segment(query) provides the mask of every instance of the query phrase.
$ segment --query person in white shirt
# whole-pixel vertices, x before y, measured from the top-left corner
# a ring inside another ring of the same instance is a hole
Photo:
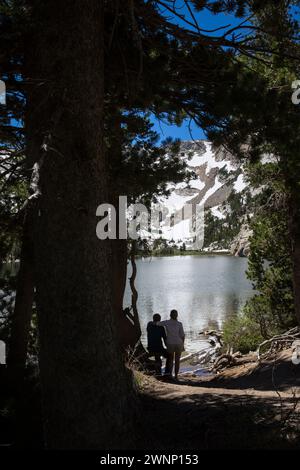
[[[167,337],[166,341],[167,351],[167,358],[165,371],[165,375],[172,376],[173,367],[174,363],[174,355],[175,357],[175,378],[177,381],[179,371],[181,354],[184,349],[184,345],[185,335],[182,323],[177,320],[178,316],[177,310],[171,310],[170,315],[170,319],[160,323],[165,327]]]

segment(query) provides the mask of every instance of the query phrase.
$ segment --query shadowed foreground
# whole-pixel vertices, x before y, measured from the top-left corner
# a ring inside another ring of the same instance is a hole
[[[280,354],[276,361],[271,360],[258,364],[253,362],[232,367],[217,375],[210,375],[202,378],[182,375],[178,383],[163,381],[136,371],[140,409],[138,428],[138,448],[152,450],[172,450],[247,449],[300,449],[300,366],[294,366],[290,359],[290,351]],[[0,394],[0,447],[20,449],[43,449],[43,436],[40,403],[40,389],[36,375],[28,377],[21,392],[17,407],[16,402],[3,393],[3,387]]]
[[[274,362],[264,363],[259,366],[250,365],[231,368],[219,375],[203,379],[191,377],[181,379],[179,384],[166,382],[150,377],[141,377],[141,399],[144,411],[142,429],[146,439],[141,438],[140,447],[164,449],[232,449],[236,448],[255,449],[272,448],[291,449],[300,448],[300,431],[299,420],[300,398],[300,368],[293,366],[288,358],[283,356],[274,369]]]

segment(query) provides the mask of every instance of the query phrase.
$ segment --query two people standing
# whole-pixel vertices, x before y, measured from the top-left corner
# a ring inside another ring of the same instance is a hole
[[[154,356],[158,367],[157,373],[161,374],[162,361],[160,357],[166,357],[166,362],[165,375],[171,377],[175,361],[175,379],[177,379],[179,371],[181,354],[184,349],[184,345],[185,335],[182,323],[178,319],[178,314],[177,310],[171,310],[170,315],[170,319],[162,322],[159,314],[154,314],[153,321],[148,323],[147,327],[148,347],[149,356]]]

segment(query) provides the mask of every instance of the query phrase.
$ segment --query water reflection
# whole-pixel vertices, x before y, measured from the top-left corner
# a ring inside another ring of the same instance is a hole
[[[246,279],[247,260],[243,258],[238,258],[226,256],[206,256],[194,256],[170,257],[139,259],[137,262],[138,272],[136,284],[139,294],[138,306],[143,334],[142,340],[145,341],[145,330],[147,323],[152,317],[153,313],[161,313],[163,320],[167,318],[171,309],[175,308],[179,311],[180,319],[183,321],[187,336],[186,349],[191,352],[201,349],[201,341],[198,334],[202,329],[208,327],[221,328],[224,319],[239,312],[247,300],[253,293],[250,282]],[[130,305],[130,292],[127,285],[124,301],[124,305]]]

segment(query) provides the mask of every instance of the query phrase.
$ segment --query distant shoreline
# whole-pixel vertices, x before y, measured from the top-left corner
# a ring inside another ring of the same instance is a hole
[[[153,257],[169,257],[200,256],[220,256],[222,255],[227,256],[234,257],[230,251],[204,251],[198,252],[200,251],[194,251],[190,250],[182,251],[180,253],[179,249],[178,252],[170,253],[158,253],[160,252],[147,254],[138,253],[136,256],[138,258],[142,258],[142,257],[146,258]]]

